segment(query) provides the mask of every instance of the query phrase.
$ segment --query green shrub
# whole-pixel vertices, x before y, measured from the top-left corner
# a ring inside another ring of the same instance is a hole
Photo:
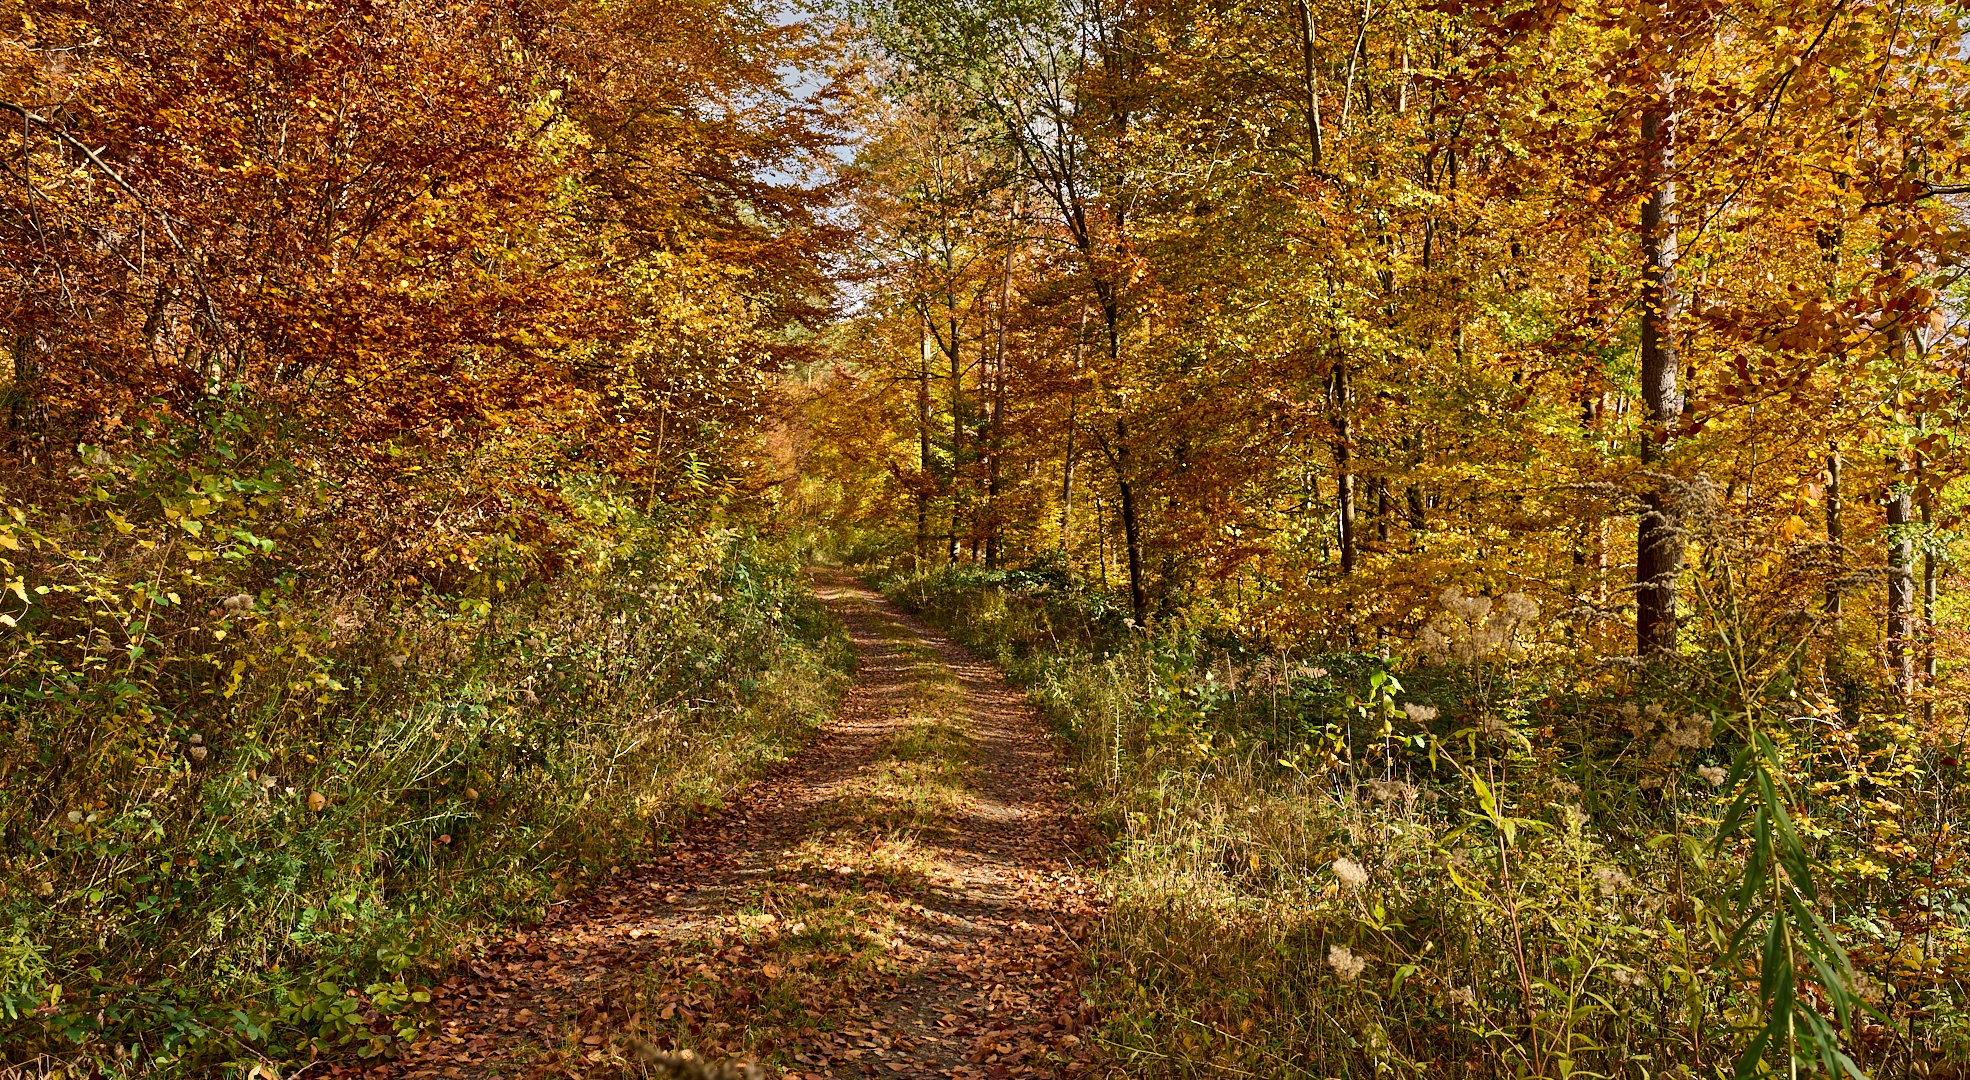
[[[498,929],[538,918],[549,902],[600,879],[799,744],[832,707],[848,658],[841,631],[807,594],[796,565],[768,541],[713,520],[638,513],[600,487],[575,490],[559,546],[492,530],[455,538],[435,580],[411,587],[321,569],[307,508],[325,497],[296,475],[95,463],[106,478],[91,497],[61,508],[14,505],[0,538],[13,625],[0,647],[0,838],[0,1042],[13,1062],[45,1055],[116,1075],[199,1075],[232,1057],[304,1058],[330,1047],[373,1055],[429,1024],[427,985]]]
[[[1877,1075],[1916,1075],[1959,1043],[1966,912],[1935,918],[1940,903],[1962,903],[1961,876],[1923,855],[1953,850],[1950,797],[1960,765],[1927,763],[1907,728],[1872,714],[1849,728],[1764,724],[1769,751],[1746,753],[1748,724],[1719,687],[1721,659],[1699,655],[1673,680],[1575,672],[1539,650],[1528,610],[1522,647],[1473,599],[1449,595],[1432,656],[1268,653],[1179,626],[1134,636],[1103,625],[1112,604],[1052,578],[958,567],[885,580],[889,594],[1007,667],[1066,738],[1078,773],[1115,843],[1094,993],[1105,1014],[1105,1036],[1129,1076],[1693,1076],[1770,1068],[1846,1069],[1820,1046],[1843,1047]],[[1864,997],[1843,1034],[1835,993]],[[1854,946],[1852,973],[1821,922]],[[1740,792],[1743,824],[1719,836]]]

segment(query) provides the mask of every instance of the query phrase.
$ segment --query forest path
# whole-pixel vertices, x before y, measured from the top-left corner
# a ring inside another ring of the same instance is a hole
[[[815,591],[846,624],[856,652],[857,677],[824,737],[660,855],[495,951],[440,990],[441,1024],[413,1054],[374,1073],[402,1077],[903,1077],[990,1078],[1095,1075],[1100,1058],[1082,1032],[1093,1018],[1080,993],[1083,942],[1096,913],[1093,888],[1082,868],[1093,836],[1074,812],[1058,750],[1025,702],[993,669],[840,571],[816,570]]]

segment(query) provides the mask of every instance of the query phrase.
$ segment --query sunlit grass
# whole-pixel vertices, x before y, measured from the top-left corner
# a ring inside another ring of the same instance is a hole
[[[274,1056],[374,1051],[427,1030],[432,1013],[416,999],[458,958],[590,884],[697,815],[722,805],[750,777],[796,750],[830,712],[844,679],[841,631],[805,593],[795,569],[757,546],[653,528],[598,556],[602,570],[504,596],[490,611],[465,615],[410,603],[375,611],[360,634],[314,623],[350,606],[307,598],[232,636],[242,672],[230,699],[170,698],[160,687],[143,713],[118,717],[40,706],[6,720],[34,734],[3,749],[5,771],[19,776],[35,754],[65,756],[74,766],[0,791],[10,857],[0,875],[0,905],[15,932],[0,949],[0,995],[30,1003],[0,1018],[0,1039],[16,1054],[50,1053],[112,1076],[198,1074],[242,1052]]]
[[[1449,767],[1377,757],[1383,747],[1356,739],[1353,765],[1318,756],[1324,732],[1344,729],[1369,691],[1366,671],[1344,673],[1345,655],[1291,666],[1287,723],[1276,719],[1263,684],[1236,700],[1224,691],[1226,658],[1191,645],[1152,641],[1088,648],[1097,635],[1063,626],[1067,613],[975,574],[898,581],[893,592],[984,654],[1001,657],[1067,741],[1085,794],[1115,841],[1106,886],[1110,905],[1094,948],[1093,993],[1103,1012],[1102,1038],[1129,1077],[1241,1077],[1606,1075],[1693,1076],[1730,1064],[1752,1015],[1745,972],[1717,964],[1725,921],[1715,908],[1743,862],[1709,854],[1706,840],[1721,809],[1713,785],[1685,762],[1681,773],[1650,772],[1667,791],[1637,799],[1633,767],[1567,756],[1561,747],[1452,742],[1440,752],[1483,762],[1483,790]],[[1482,794],[1513,820],[1509,833],[1492,824]],[[1261,660],[1244,677],[1256,683],[1273,663]]]

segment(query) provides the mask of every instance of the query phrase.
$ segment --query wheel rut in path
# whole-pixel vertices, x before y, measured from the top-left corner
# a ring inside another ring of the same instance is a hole
[[[1023,699],[992,668],[840,571],[816,570],[815,591],[846,624],[858,659],[855,680],[824,737],[663,852],[497,949],[439,989],[437,1027],[403,1058],[368,1071],[392,1077],[943,1077],[955,1080],[1106,1075],[1088,1028],[1094,1018],[1080,991],[1085,939],[1100,912],[1085,868],[1096,841],[1075,808],[1057,747]]]

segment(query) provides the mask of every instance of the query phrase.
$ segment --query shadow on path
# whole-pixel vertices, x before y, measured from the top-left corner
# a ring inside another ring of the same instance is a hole
[[[815,570],[815,591],[843,621],[853,641],[858,671],[839,713],[822,738],[657,856],[505,944],[440,989],[442,1022],[410,1055],[367,1074],[397,1077],[910,1077],[987,1078],[1099,1075],[1102,1066],[1082,1033],[1093,1018],[1079,991],[1085,938],[1098,912],[1084,867],[1093,837],[1074,810],[1058,749],[1025,702],[993,669],[841,571]]]

